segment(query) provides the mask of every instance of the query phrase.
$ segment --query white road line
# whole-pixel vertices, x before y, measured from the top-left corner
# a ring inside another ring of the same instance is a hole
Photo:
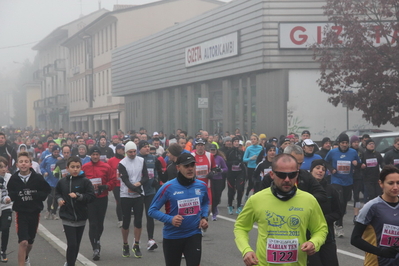
[[[58,238],[49,231],[41,224],[39,224],[39,226],[38,230],[40,235],[49,240],[50,240],[56,245],[64,251],[66,251],[67,247],[66,243],[65,243]],[[84,265],[89,266],[97,266],[97,265],[79,253],[78,256],[77,260]]]
[[[345,255],[362,260],[366,259],[365,258],[364,256],[358,255],[357,254],[346,251],[339,249],[337,249],[337,253],[339,253]],[[218,219],[221,219],[235,223],[236,220],[231,218],[220,215],[217,215]],[[253,228],[258,229],[258,227],[257,225],[253,225]]]

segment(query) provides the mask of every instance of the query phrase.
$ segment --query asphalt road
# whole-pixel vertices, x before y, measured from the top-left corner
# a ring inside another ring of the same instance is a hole
[[[92,251],[88,236],[88,223],[86,227],[80,250],[79,265],[86,265],[90,266],[101,265],[130,265],[134,264],[149,265],[164,265],[162,249],[162,230],[163,224],[158,221],[155,222],[155,233],[154,237],[158,244],[159,248],[154,251],[147,251],[146,246],[148,240],[145,225],[145,217],[143,220],[143,229],[141,242],[140,246],[144,257],[139,259],[132,256],[128,258],[122,258],[122,239],[120,230],[117,226],[117,222],[115,210],[115,201],[110,193],[107,214],[105,220],[105,229],[101,241],[102,248],[100,261],[92,262]],[[203,239],[203,249],[201,265],[210,266],[235,266],[244,265],[242,261],[241,255],[235,245],[233,232],[234,222],[237,215],[227,215],[227,191],[225,190],[223,194],[222,202],[219,208],[221,212],[217,221],[209,221],[209,227]],[[38,234],[31,257],[32,265],[41,265],[46,266],[63,265],[65,260],[65,255],[66,241],[62,226],[61,220],[46,220],[42,219]],[[364,253],[350,245],[349,241],[352,228],[353,228],[353,208],[348,206],[348,213],[345,217],[344,222],[345,237],[337,239],[339,261],[341,266],[351,266],[362,265]],[[12,252],[9,255],[9,262],[5,265],[17,265],[17,241],[14,227],[11,231],[11,237],[8,252]],[[257,229],[255,228],[250,232],[251,246],[255,248]],[[129,237],[129,244],[133,243],[133,234],[132,230]],[[182,265],[185,265],[184,260]]]

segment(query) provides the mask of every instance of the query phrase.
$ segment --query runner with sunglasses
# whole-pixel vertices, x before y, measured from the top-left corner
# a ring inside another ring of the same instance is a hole
[[[275,157],[272,162],[272,171],[269,173],[273,181],[271,187],[261,191],[249,198],[242,211],[236,220],[234,232],[235,236],[235,241],[242,254],[245,265],[272,265],[276,264],[285,265],[296,265],[305,266],[307,263],[307,256],[315,254],[324,242],[328,231],[326,222],[321,209],[316,199],[308,193],[297,189],[296,183],[298,176],[298,162],[292,155],[286,154],[280,154]],[[249,243],[249,232],[253,227],[256,222],[258,226],[258,236],[256,245],[257,249],[255,254]],[[310,230],[311,238],[307,241],[306,230]]]
[[[317,200],[320,204],[327,201],[327,196],[326,192],[316,179],[306,170],[303,169],[299,169],[302,164],[304,160],[304,154],[303,150],[300,146],[293,144],[289,144],[284,150],[284,154],[289,154],[296,158],[298,165],[299,172],[297,180],[297,184],[298,188],[313,195]],[[267,188],[271,186],[272,180],[270,173],[269,173],[264,176],[261,185],[261,189]]]
[[[163,249],[166,266],[173,266],[180,265],[182,254],[186,257],[186,266],[196,266],[200,265],[202,245],[202,238],[201,229],[208,229],[208,203],[209,205],[208,191],[206,183],[196,178],[196,161],[194,156],[189,153],[184,153],[178,156],[176,163],[178,172],[177,177],[164,184],[158,191],[153,200],[150,208],[148,214],[152,217],[164,223],[163,234]],[[159,211],[166,203],[166,213]]]

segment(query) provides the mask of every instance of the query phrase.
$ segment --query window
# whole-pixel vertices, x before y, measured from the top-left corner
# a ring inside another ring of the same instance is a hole
[[[113,30],[113,24],[111,24],[110,27],[110,50],[114,49],[113,48],[113,45],[112,41],[113,37],[112,35],[113,33],[112,28]]]
[[[108,25],[105,29],[105,48],[106,50],[104,51],[108,51]]]
[[[108,96],[109,93],[109,86],[110,88],[109,83],[109,70],[107,70],[106,73],[106,80],[107,92],[106,90]]]

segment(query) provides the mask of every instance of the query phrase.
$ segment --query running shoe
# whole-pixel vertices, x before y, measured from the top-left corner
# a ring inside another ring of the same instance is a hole
[[[217,221],[217,215],[216,214],[212,214],[212,219],[213,221]]]
[[[158,248],[157,243],[152,239],[151,238],[148,242],[147,246],[147,250],[152,251]]]
[[[236,213],[236,214],[240,214],[242,210],[242,207],[241,206],[237,208]]]
[[[118,221],[118,227],[121,228],[123,224],[123,221]]]
[[[130,257],[130,249],[128,244],[124,244],[123,247],[123,252],[122,256],[125,257]]]
[[[135,257],[137,258],[141,258],[142,256],[142,254],[140,250],[139,245],[135,244],[134,245],[132,249],[133,252]]]
[[[7,255],[6,252],[1,252],[0,257],[1,261],[5,263],[8,261]]]
[[[233,206],[228,206],[228,211],[229,215],[233,215]]]
[[[25,266],[31,266],[30,262],[30,258],[28,256],[25,260]]]
[[[51,214],[51,219],[54,220],[59,220],[59,217],[55,214]]]
[[[96,261],[100,260],[100,250],[98,249],[94,249],[93,252],[93,260]]]
[[[335,226],[335,236],[339,238],[340,238],[344,237],[344,233],[343,226]]]
[[[53,219],[52,218],[51,213],[47,211],[44,218],[47,220]]]

